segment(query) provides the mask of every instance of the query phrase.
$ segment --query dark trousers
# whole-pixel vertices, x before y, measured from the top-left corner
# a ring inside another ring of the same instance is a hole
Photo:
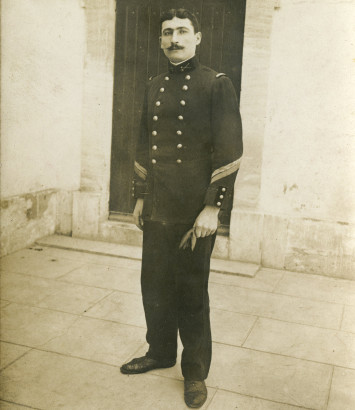
[[[177,338],[178,330],[183,346],[183,350],[181,363],[183,376],[187,380],[203,380],[207,378],[210,366],[212,349],[209,310],[208,282],[210,265],[210,259],[216,235],[198,239],[194,251],[190,249],[180,250],[179,245],[183,235],[192,227],[184,225],[166,225],[156,222],[145,221],[143,237],[143,252],[141,281],[143,301],[147,325],[147,341],[149,345],[148,357],[168,362],[175,361],[177,354]]]

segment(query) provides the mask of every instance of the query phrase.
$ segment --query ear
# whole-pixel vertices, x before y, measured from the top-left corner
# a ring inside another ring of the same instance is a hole
[[[159,43],[161,49],[162,47],[162,38],[163,37],[159,36]]]
[[[202,34],[201,32],[197,32],[195,35],[196,43],[196,45],[199,45],[201,42],[202,38]]]

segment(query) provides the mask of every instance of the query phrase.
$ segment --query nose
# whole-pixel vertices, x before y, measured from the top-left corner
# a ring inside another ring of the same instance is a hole
[[[171,41],[173,43],[178,43],[178,39],[177,32],[174,30],[172,34]]]

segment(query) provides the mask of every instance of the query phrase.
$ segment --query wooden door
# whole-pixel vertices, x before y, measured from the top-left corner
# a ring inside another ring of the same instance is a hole
[[[131,183],[133,175],[133,167],[135,147],[135,139],[138,132],[142,105],[142,100],[147,79],[167,70],[167,60],[159,46],[159,23],[161,11],[171,8],[178,8],[183,7],[193,11],[199,20],[202,34],[202,41],[197,51],[201,63],[212,68],[218,72],[225,72],[232,80],[238,96],[240,92],[243,37],[246,0],[189,0],[185,1],[161,0],[117,0],[116,13],[116,40],[114,82],[113,123],[111,173],[110,198],[110,213],[123,216],[132,213],[134,201],[131,195]],[[222,215],[222,223],[228,225],[229,221],[229,211]],[[229,208],[233,207],[230,202]]]

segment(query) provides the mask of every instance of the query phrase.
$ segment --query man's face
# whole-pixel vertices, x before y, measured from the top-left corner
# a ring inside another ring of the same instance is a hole
[[[162,33],[160,40],[161,47],[169,60],[174,63],[178,63],[193,57],[195,55],[196,47],[201,41],[201,32],[195,33],[194,28],[190,20],[187,18],[182,19],[175,17],[171,20],[167,20],[162,23]]]

